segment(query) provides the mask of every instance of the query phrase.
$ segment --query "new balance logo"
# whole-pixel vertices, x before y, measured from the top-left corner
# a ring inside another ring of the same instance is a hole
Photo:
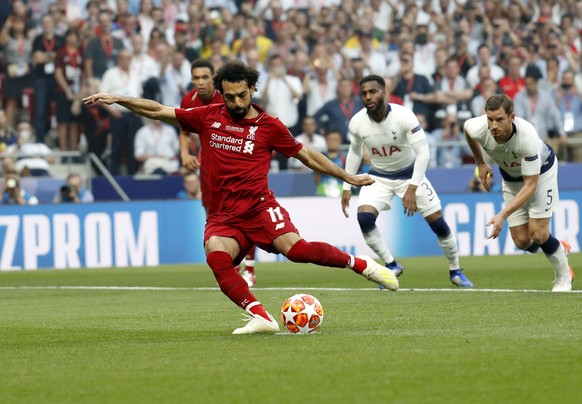
[[[285,224],[286,223],[278,223],[275,228],[275,230],[278,230],[284,228]]]
[[[252,141],[248,140],[245,143],[243,151],[243,153],[253,154],[254,147],[254,143]]]
[[[221,124],[220,122],[215,122],[210,126],[213,128],[220,128]]]

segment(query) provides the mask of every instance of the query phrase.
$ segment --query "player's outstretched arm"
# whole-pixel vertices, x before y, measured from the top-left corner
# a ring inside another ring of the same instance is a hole
[[[135,114],[155,120],[159,120],[175,126],[180,126],[175,113],[175,108],[165,106],[152,100],[129,97],[116,94],[102,93],[98,93],[83,99],[83,102],[88,105],[99,103],[107,105],[118,104],[125,107]]]
[[[375,182],[368,174],[354,175],[350,174],[335,164],[318,151],[308,146],[304,145],[298,153],[294,157],[301,161],[306,166],[315,171],[332,176],[340,180],[351,184],[358,187],[363,186],[370,185]]]

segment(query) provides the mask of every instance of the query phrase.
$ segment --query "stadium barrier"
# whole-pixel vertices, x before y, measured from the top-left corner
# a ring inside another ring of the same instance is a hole
[[[68,204],[33,206],[4,206],[0,211],[0,271],[34,270],[43,268],[132,267],[178,264],[204,263],[203,236],[205,213],[199,201],[152,201],[148,202],[120,202],[85,204]],[[498,239],[487,240],[487,220],[502,208],[501,194],[487,194],[441,195],[444,216],[458,240],[459,251],[462,256],[475,255],[498,255],[519,254],[508,233],[506,226]],[[350,205],[350,217],[346,219],[342,214],[340,198],[305,197],[301,198],[279,198],[280,202],[289,212],[293,221],[304,238],[329,242],[346,251],[355,254],[372,254],[361,236],[356,218],[357,198],[353,198]],[[421,256],[443,256],[436,238],[420,215],[404,217],[400,199],[395,199],[393,209],[380,215],[378,225],[393,253],[396,257]],[[580,252],[580,208],[582,204],[582,191],[563,191],[560,204],[552,222],[552,231],[555,236],[571,243],[573,252]],[[283,260],[282,256],[259,251],[257,262]]]

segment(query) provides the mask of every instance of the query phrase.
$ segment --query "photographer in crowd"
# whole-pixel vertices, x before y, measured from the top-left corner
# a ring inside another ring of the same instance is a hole
[[[36,196],[30,194],[20,187],[20,179],[18,175],[15,171],[9,171],[3,176],[2,193],[3,191],[1,205],[37,205],[38,203]]]
[[[83,181],[81,175],[77,173],[71,173],[66,177],[66,182],[55,195],[53,199],[53,203],[89,203],[94,202],[94,197],[90,190],[85,188],[82,183]]]

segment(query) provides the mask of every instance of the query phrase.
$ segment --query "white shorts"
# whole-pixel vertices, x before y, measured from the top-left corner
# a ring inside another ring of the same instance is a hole
[[[362,187],[359,196],[358,206],[369,205],[373,206],[379,212],[391,209],[391,203],[394,195],[402,198],[409,186],[410,180],[392,180],[372,175],[371,176],[376,182],[369,186]],[[441,203],[437,193],[428,179],[424,177],[418,186],[416,194],[418,210],[425,218],[441,209]]]
[[[551,217],[559,202],[559,196],[557,176],[558,168],[558,164],[556,160],[553,166],[546,172],[540,175],[536,191],[529,201],[510,215],[507,220],[509,227],[519,226],[528,223],[530,217],[537,219]],[[522,188],[524,182],[512,182],[502,181],[502,190],[505,206],[509,205],[516,195]]]

